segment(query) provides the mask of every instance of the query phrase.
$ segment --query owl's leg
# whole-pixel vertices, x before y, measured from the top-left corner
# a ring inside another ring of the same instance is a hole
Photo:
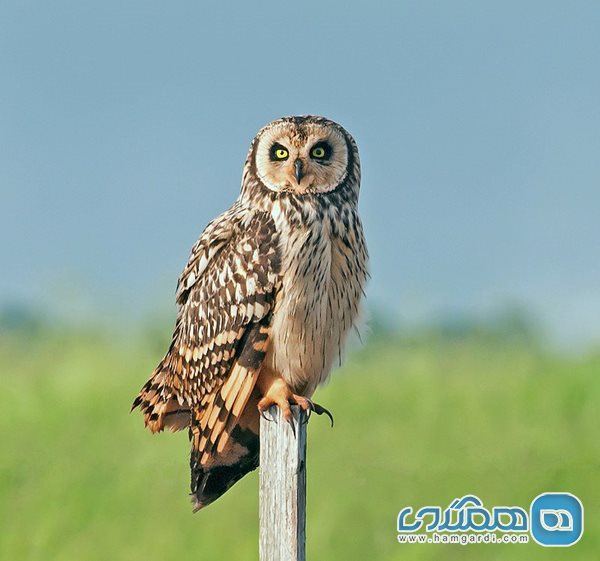
[[[310,408],[309,400],[301,396],[295,395],[291,388],[282,377],[277,375],[268,369],[263,367],[256,384],[262,398],[258,403],[258,409],[262,413],[274,405],[280,409],[283,417],[286,421],[290,422],[292,418],[291,404],[296,404],[306,411]]]
[[[331,420],[333,427],[333,418],[331,414],[328,410],[305,397],[294,393],[289,385],[282,377],[263,367],[259,376],[257,383],[257,387],[260,393],[263,397],[258,403],[258,409],[262,414],[272,406],[275,405],[281,410],[283,418],[292,425],[292,416],[291,405],[297,405],[306,412],[308,417],[313,411],[319,415],[326,414]]]

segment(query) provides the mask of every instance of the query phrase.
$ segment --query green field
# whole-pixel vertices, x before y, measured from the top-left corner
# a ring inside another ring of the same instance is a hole
[[[309,426],[307,555],[310,560],[515,559],[594,559],[600,550],[600,354],[591,352],[578,358],[560,356],[534,344],[474,335],[450,338],[424,336],[410,338],[374,337],[360,352],[355,352],[316,398],[334,412],[337,426],[331,430],[326,419],[314,417]],[[130,402],[160,356],[162,348],[152,337],[122,337],[117,345],[101,333],[44,333],[31,336],[8,334],[0,337],[1,408],[0,511],[0,559],[19,561],[123,560],[132,561],[238,560],[257,559],[257,473],[248,476],[213,505],[193,516],[188,497],[188,445],[186,433],[153,435],[144,430],[140,413],[129,414]],[[567,490],[579,496],[587,509],[583,539],[570,549],[547,549],[532,543],[528,545],[398,545],[395,528],[397,511],[404,506],[447,505],[455,497],[474,492],[489,506],[504,504],[528,506],[534,496],[548,490]]]

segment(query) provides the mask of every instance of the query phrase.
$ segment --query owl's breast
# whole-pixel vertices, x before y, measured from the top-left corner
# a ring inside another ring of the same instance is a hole
[[[280,288],[276,296],[272,322],[272,345],[267,357],[267,364],[287,381],[297,392],[310,396],[321,382],[325,381],[335,360],[340,361],[346,335],[358,316],[359,304],[366,275],[366,263],[356,264],[357,254],[351,246],[352,236],[341,235],[325,220],[308,225],[290,227],[287,223],[281,228],[279,245],[282,267]]]

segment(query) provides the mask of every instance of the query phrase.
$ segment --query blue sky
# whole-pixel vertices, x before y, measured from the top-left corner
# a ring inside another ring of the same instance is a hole
[[[520,304],[535,313],[558,339],[573,344],[600,340],[600,33],[600,3],[593,1],[561,2],[343,2],[261,3],[21,1],[4,3],[0,9],[0,187],[2,196],[0,306],[14,301],[76,317],[93,313],[105,318],[140,317],[155,310],[172,310],[174,284],[196,237],[211,218],[231,204],[239,191],[241,168],[250,140],[264,123],[285,114],[323,114],[343,124],[358,139],[363,165],[361,207],[373,261],[369,300],[404,321],[423,321],[450,313],[484,314],[508,304]]]

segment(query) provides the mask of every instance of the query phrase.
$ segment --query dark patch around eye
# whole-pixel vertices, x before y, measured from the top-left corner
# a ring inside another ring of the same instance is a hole
[[[289,150],[284,146],[278,143],[275,143],[271,146],[269,154],[271,162],[272,161],[284,161],[288,159],[289,155]],[[278,158],[276,154],[278,150],[284,150],[288,155],[284,158]]]
[[[332,154],[332,147],[328,142],[324,141],[320,141],[313,146],[310,151],[311,158],[315,159],[320,161],[329,160]],[[324,153],[323,157],[317,157],[313,155],[313,154],[316,149],[323,149]]]

